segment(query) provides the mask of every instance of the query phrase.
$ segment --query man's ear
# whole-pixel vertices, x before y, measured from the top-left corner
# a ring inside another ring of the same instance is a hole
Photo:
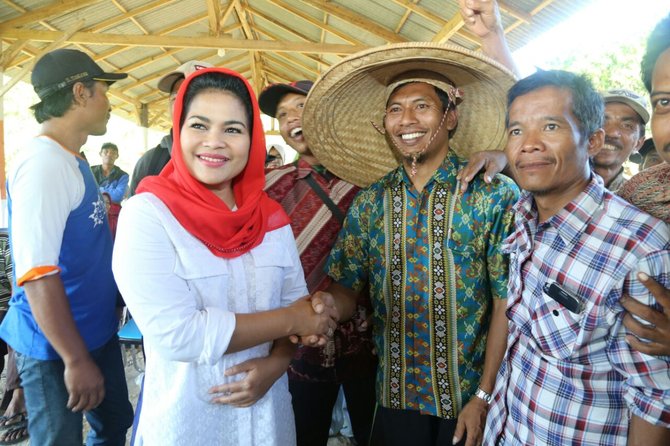
[[[73,104],[81,106],[85,106],[89,94],[88,90],[84,84],[80,82],[76,82],[72,87],[73,97]]]
[[[643,136],[639,136],[641,137],[637,141],[632,153],[637,153],[644,143],[645,141],[645,137]]]
[[[458,109],[455,108],[448,111],[446,121],[446,125],[447,129],[451,131],[451,130],[455,129],[458,123]]]
[[[597,155],[602,148],[604,144],[605,137],[605,133],[604,129],[600,128],[593,133],[589,136],[588,141],[588,153],[591,158]]]

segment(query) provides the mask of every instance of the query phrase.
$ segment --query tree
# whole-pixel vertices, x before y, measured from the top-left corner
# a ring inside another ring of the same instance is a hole
[[[640,64],[645,46],[645,39],[641,38],[639,41],[597,54],[583,52],[569,55],[563,58],[558,58],[549,62],[549,68],[560,69],[581,73],[588,75],[598,90],[607,90],[619,88],[625,88],[636,92],[641,95],[646,96],[646,92],[640,78]]]

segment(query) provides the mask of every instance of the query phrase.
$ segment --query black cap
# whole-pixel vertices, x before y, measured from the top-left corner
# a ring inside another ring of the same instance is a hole
[[[31,82],[37,94],[41,101],[54,93],[70,86],[77,82],[92,80],[102,81],[110,83],[127,77],[126,73],[105,73],[100,66],[96,64],[90,56],[78,50],[68,49],[59,49],[46,54],[38,60],[33,69],[31,77]]]
[[[285,84],[283,83],[278,83],[270,85],[263,90],[258,98],[259,106],[262,112],[276,119],[276,114],[278,105],[283,96],[289,93],[294,93],[306,96],[315,82],[308,80],[301,80]]]

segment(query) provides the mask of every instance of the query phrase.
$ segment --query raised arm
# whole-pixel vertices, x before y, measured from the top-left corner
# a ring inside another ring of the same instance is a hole
[[[497,61],[506,67],[516,75],[519,76],[518,68],[514,62],[506,40],[502,26],[498,4],[496,0],[459,0],[460,11],[466,26],[469,31],[476,35],[481,39],[482,49],[483,53]]]

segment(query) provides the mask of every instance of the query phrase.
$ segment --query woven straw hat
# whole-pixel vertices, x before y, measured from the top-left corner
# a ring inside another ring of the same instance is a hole
[[[476,151],[503,149],[506,135],[504,123],[507,90],[515,83],[514,75],[507,69],[490,58],[458,46],[423,42],[414,42],[381,46],[351,55],[330,68],[316,81],[307,98],[302,118],[303,132],[312,152],[324,166],[342,179],[362,187],[367,186],[398,166],[399,162],[383,135],[376,130],[371,122],[382,128],[387,86],[399,75],[408,71],[425,70],[436,72],[450,79],[464,94],[462,103],[457,107],[459,115],[458,127],[450,141],[450,146],[462,158]]]

